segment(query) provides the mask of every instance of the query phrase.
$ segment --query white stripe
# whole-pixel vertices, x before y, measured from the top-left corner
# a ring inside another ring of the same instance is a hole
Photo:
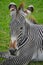
[[[16,39],[17,42],[17,38],[15,37],[11,37],[11,40],[13,44]]]

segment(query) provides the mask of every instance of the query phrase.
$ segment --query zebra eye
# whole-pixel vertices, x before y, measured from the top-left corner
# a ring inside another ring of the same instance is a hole
[[[23,28],[24,27],[20,27],[21,31]]]

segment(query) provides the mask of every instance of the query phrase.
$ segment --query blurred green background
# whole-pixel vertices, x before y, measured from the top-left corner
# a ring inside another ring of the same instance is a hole
[[[24,2],[24,7],[27,8],[27,6],[31,5],[31,3],[34,7],[34,11],[32,15],[34,16],[38,24],[43,24],[43,0],[0,0],[0,51],[4,51],[8,50],[9,46],[10,37],[10,33],[9,24],[11,20],[9,13],[10,13],[8,7],[9,3],[11,2],[15,2],[17,5],[18,8],[20,4],[22,2]],[[30,65],[43,65],[43,62],[31,62]],[[1,58],[0,60],[2,60]]]

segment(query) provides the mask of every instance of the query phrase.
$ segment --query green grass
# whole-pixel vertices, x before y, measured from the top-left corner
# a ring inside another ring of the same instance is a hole
[[[43,24],[43,0],[36,0],[38,1],[34,0],[0,0],[0,51],[7,51],[9,47],[10,36],[9,32],[10,34],[9,24],[11,19],[9,15],[10,12],[9,11],[8,7],[9,3],[13,1],[14,2],[17,4],[18,7],[20,3],[23,2],[24,2],[25,6],[26,9],[27,7],[27,6],[31,4],[34,5],[34,11],[33,15],[36,19],[38,24]],[[31,62],[30,65],[43,65],[43,62]],[[1,60],[2,60],[2,59],[1,58]]]

